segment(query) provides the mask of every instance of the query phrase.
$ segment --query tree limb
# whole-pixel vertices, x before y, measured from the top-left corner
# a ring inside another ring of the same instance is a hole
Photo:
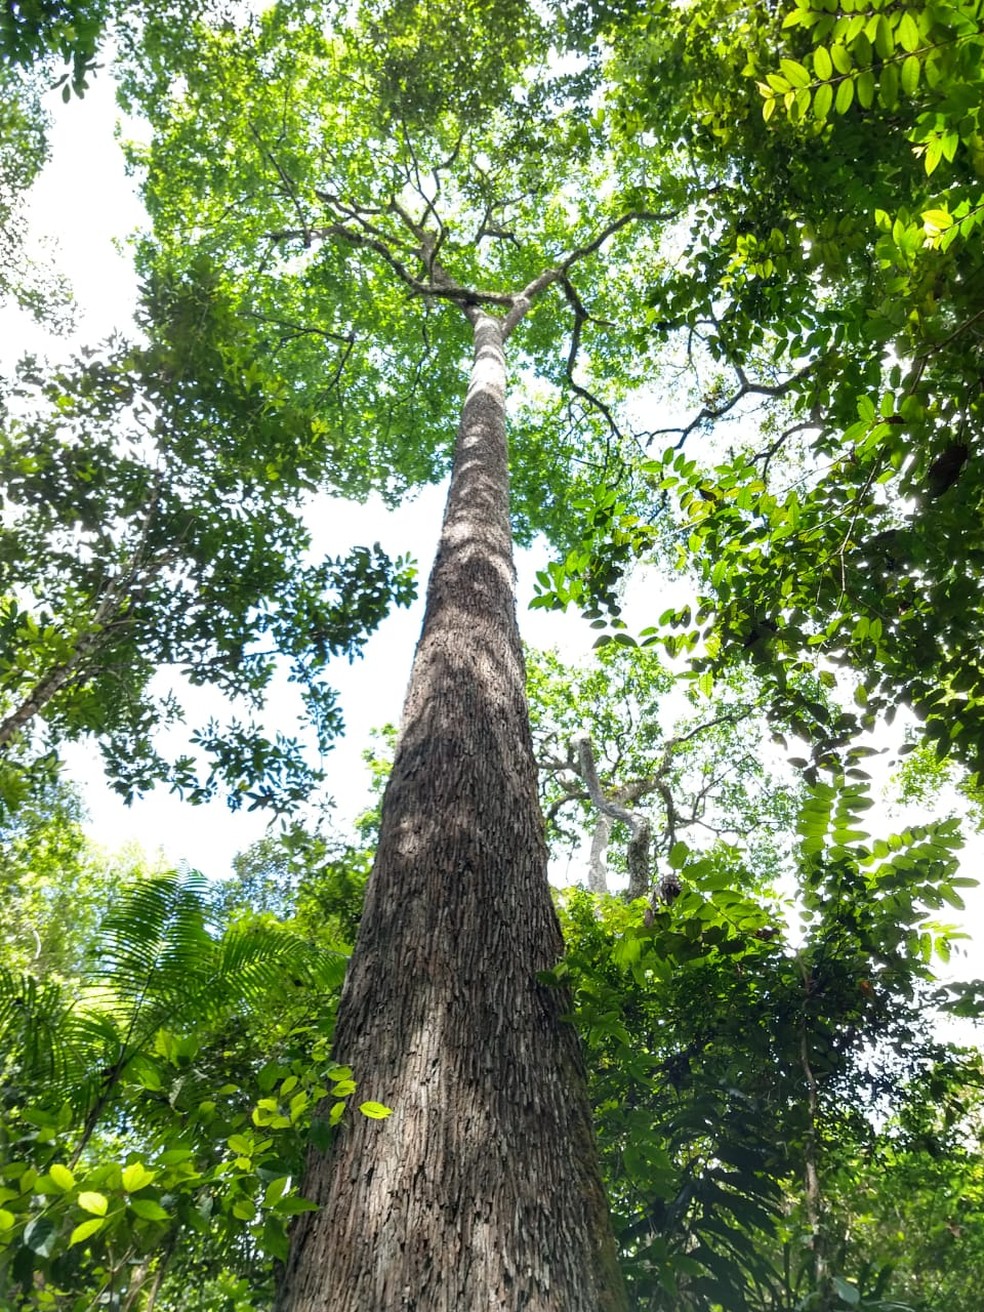
[[[630,838],[627,849],[627,861],[629,873],[628,897],[632,900],[645,896],[649,892],[651,824],[648,818],[630,810],[605,797],[598,777],[591,740],[587,733],[582,732],[573,739],[573,744],[578,754],[580,772],[594,804],[604,816],[626,823],[630,829]]]

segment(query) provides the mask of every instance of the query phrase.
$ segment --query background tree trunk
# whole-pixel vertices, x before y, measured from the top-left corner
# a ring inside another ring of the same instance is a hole
[[[322,1208],[297,1219],[281,1306],[285,1312],[492,1312],[616,1312],[627,1307],[598,1169],[577,1035],[563,1017],[570,1003],[563,990],[539,984],[536,973],[556,965],[563,946],[546,879],[547,857],[538,802],[514,595],[504,408],[505,370],[502,321],[472,309],[476,356],[458,435],[450,492],[393,768],[384,801],[378,852],[338,1017],[336,1059],[354,1068],[360,1099],[376,1099],[394,1110],[380,1122],[351,1111],[327,1156],[312,1151],[303,1192]]]

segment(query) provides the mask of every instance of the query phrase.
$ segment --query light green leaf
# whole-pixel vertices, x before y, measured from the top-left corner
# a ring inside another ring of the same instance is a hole
[[[372,1100],[361,1103],[359,1106],[359,1110],[362,1114],[371,1119],[384,1119],[392,1114],[392,1109]]]
[[[887,15],[881,14],[878,20],[874,40],[875,49],[884,61],[892,57],[895,47],[894,33],[891,21]]]
[[[59,1189],[67,1191],[74,1187],[75,1179],[73,1172],[66,1166],[60,1163],[55,1163],[49,1168],[48,1174]]]
[[[910,11],[905,9],[899,21],[897,34],[899,43],[906,51],[913,52],[919,48],[921,40],[918,26]]]
[[[813,100],[813,113],[816,120],[823,121],[828,117],[833,101],[833,87],[829,82],[825,82],[816,90]]]
[[[108,1199],[101,1193],[93,1191],[82,1191],[78,1197],[78,1204],[84,1210],[99,1216],[105,1216],[108,1208]]]
[[[917,56],[909,55],[903,62],[901,70],[901,86],[906,95],[911,96],[915,94],[918,88],[920,69],[920,62]]]
[[[835,100],[835,109],[840,114],[845,114],[852,105],[854,97],[854,78],[847,77],[840,83]]]
[[[136,1192],[150,1184],[156,1177],[157,1172],[147,1169],[141,1162],[135,1162],[124,1167],[122,1173],[122,1182],[124,1190],[130,1193]]]
[[[780,61],[780,67],[784,76],[788,79],[790,86],[796,88],[808,88],[812,80],[806,68],[796,61],[784,57]]]
[[[76,1226],[71,1233],[69,1241],[69,1248],[87,1239],[100,1230],[106,1223],[106,1217],[101,1217],[83,1222]]]
[[[954,220],[947,210],[939,209],[930,209],[923,212],[921,216],[926,227],[940,231],[944,231],[952,226]]]

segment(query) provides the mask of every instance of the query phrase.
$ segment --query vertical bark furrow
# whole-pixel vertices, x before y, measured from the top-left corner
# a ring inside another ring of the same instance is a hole
[[[515,613],[505,427],[505,371],[500,320],[475,313],[475,365],[462,416],[448,501],[394,765],[385,797],[377,857],[338,1018],[335,1056],[354,1068],[361,1098],[377,1099],[394,1110],[384,1122],[350,1114],[328,1156],[312,1155],[304,1190],[323,1206],[298,1220],[288,1268],[283,1312],[481,1312],[512,1308],[533,1312],[617,1312],[625,1306],[597,1165],[580,1056],[563,992],[539,984],[536,973],[555,965],[563,946],[546,879],[546,856],[525,698],[523,659]]]

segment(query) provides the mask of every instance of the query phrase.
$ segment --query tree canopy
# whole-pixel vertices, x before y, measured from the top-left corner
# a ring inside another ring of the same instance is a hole
[[[333,1262],[356,1305],[478,1312],[506,1288],[539,1312],[572,1312],[564,1279],[594,1308],[712,1312],[974,1312],[984,1232],[980,1050],[940,1037],[938,1018],[980,1019],[984,986],[938,981],[959,935],[947,921],[971,883],[932,757],[964,771],[971,796],[984,766],[981,396],[982,14],[981,0],[720,0],[565,5],[364,0],[226,7],[183,0],[172,7],[8,3],[0,16],[0,78],[12,90],[0,126],[0,229],[16,236],[17,206],[46,153],[40,90],[55,84],[69,103],[111,62],[123,105],[148,121],[148,141],[125,147],[149,216],[134,251],[141,284],[139,340],[93,344],[62,364],[26,358],[5,384],[0,443],[0,835],[4,932],[0,953],[0,1300],[20,1312],[269,1310],[316,1307]],[[452,488],[402,732],[374,757],[375,803],[352,837],[305,829],[300,811],[342,726],[329,660],[357,656],[390,607],[415,595],[412,563],[365,544],[325,560],[311,555],[311,522],[332,496],[400,502],[454,467]],[[162,781],[189,799],[269,808],[282,818],[222,887],[91,849],[76,796],[56,775],[63,743],[98,743],[111,783],[129,799]],[[545,536],[554,552],[534,605],[580,608],[599,635],[591,664],[529,651],[524,672],[511,606],[504,421],[513,537]],[[900,710],[912,762],[889,788],[922,792],[930,813],[892,826],[879,812],[869,759]],[[213,688],[222,705],[177,754],[160,746],[160,729],[182,720],[181,681]],[[535,783],[554,854],[582,850],[585,887],[548,891]],[[298,727],[260,724],[268,690],[285,675],[301,694]],[[0,291],[42,311],[44,296],[5,255]],[[357,1243],[384,1214],[401,1220],[386,1242]]]

